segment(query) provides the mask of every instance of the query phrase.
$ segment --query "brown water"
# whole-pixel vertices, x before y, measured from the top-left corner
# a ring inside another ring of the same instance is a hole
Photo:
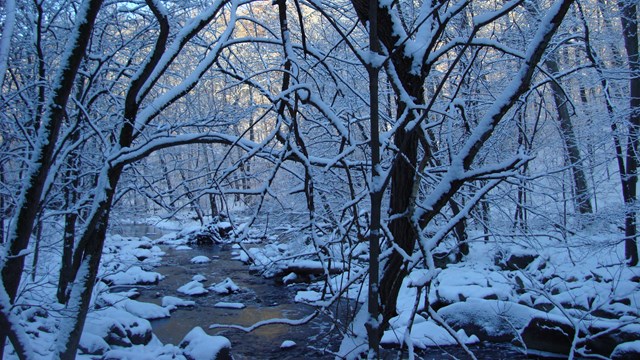
[[[276,318],[299,319],[314,312],[314,307],[294,302],[295,290],[275,283],[273,279],[267,279],[250,274],[246,265],[232,258],[230,245],[195,247],[191,250],[176,250],[169,248],[162,249],[166,252],[162,265],[154,269],[166,277],[158,285],[144,289],[139,300],[160,304],[162,296],[170,295],[195,301],[197,306],[190,308],[180,308],[173,312],[170,318],[151,321],[154,332],[163,343],[178,344],[193,327],[200,326],[211,335],[225,335],[232,343],[232,353],[235,359],[299,359],[303,356],[314,358],[333,358],[318,351],[309,351],[305,346],[312,343],[316,346],[326,347],[331,343],[326,336],[331,324],[326,320],[313,322],[300,326],[278,325],[268,325],[249,333],[233,329],[208,329],[211,324],[228,324],[249,326],[259,321]],[[205,287],[217,283],[229,277],[242,289],[238,293],[227,295],[219,295],[212,292],[202,296],[191,297],[177,292],[178,288],[190,281],[195,274],[206,276]],[[247,306],[243,309],[231,309],[217,308],[212,305],[220,301],[242,303]],[[191,264],[189,259],[199,255],[206,255],[214,261],[204,264]],[[284,340],[291,340],[297,343],[297,347],[281,351],[280,346]]]

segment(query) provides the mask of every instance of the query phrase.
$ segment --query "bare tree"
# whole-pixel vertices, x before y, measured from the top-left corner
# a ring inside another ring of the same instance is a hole
[[[449,25],[469,3],[430,2],[422,5],[421,16],[415,27],[407,31],[398,6],[382,6],[360,1],[351,1],[362,24],[369,22],[370,6],[378,6],[377,35],[386,57],[383,61],[396,96],[397,118],[393,127],[393,144],[382,144],[396,152],[388,176],[390,187],[388,235],[390,254],[386,259],[370,258],[373,263],[380,261],[384,264],[380,288],[380,305],[382,318],[375,317],[375,326],[384,329],[396,311],[396,304],[401,285],[411,266],[411,257],[417,245],[423,255],[427,268],[434,269],[432,252],[436,245],[461,221],[486,193],[527,160],[525,155],[517,155],[502,163],[474,168],[474,161],[493,132],[510,109],[529,88],[537,65],[541,60],[546,48],[573,1],[560,1],[553,4],[548,10],[522,56],[522,64],[517,74],[479,121],[468,137],[458,149],[451,150],[445,171],[429,194],[421,195],[419,190],[422,177],[426,176],[426,167],[434,149],[431,145],[426,121],[435,102],[425,97],[425,84],[438,60],[445,57],[451,52],[452,60],[443,77],[437,80],[436,92],[428,95],[433,100],[438,97],[453,70],[460,60],[462,53],[476,42],[483,43],[476,36],[480,30],[513,10],[519,2],[511,2],[489,15],[475,17],[471,31],[463,37],[448,42]],[[466,183],[483,178],[493,178],[471,199],[434,236],[426,236],[425,230],[453,197]],[[375,347],[377,342],[373,341],[369,344]],[[379,334],[376,330],[369,334]],[[376,349],[370,349],[374,355]]]

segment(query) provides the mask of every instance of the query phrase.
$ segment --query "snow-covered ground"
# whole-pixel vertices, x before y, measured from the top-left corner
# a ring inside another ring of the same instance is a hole
[[[451,262],[439,269],[429,270],[417,264],[403,283],[397,305],[398,316],[392,319],[382,339],[384,345],[417,348],[495,341],[509,342],[524,348],[586,355],[595,352],[616,358],[633,358],[640,353],[640,268],[623,266],[623,247],[614,232],[594,226],[561,241],[547,233],[536,237],[494,236],[484,243],[482,234],[470,234],[470,253],[460,263]],[[184,297],[164,296],[160,305],[138,301],[135,287],[162,281],[163,276],[152,269],[162,261],[164,253],[151,239],[114,236],[108,236],[92,306],[82,336],[78,358],[90,359],[95,357],[149,359],[191,358],[200,359],[221,351],[228,351],[230,344],[224,337],[206,335],[201,328],[194,328],[180,344],[162,344],[153,333],[149,320],[168,317],[175,308],[195,306],[190,297],[209,293],[228,294],[241,290],[230,278],[205,287],[206,277],[200,273],[177,289]],[[282,242],[271,236],[267,244],[252,247],[233,245],[239,261],[251,262],[251,268],[268,277],[279,277],[286,286],[297,286],[296,301],[324,307],[339,297],[366,301],[366,246],[361,243],[347,249],[341,244],[326,247],[327,251],[318,256],[313,244],[294,237]],[[55,266],[44,261],[41,267],[49,270],[36,275],[37,291],[24,291],[23,300],[46,305],[27,308],[19,314],[33,337],[34,350],[43,356],[49,355],[60,317],[64,317],[64,311],[55,301]],[[176,249],[186,249],[185,239],[195,230],[195,226],[157,240]],[[242,303],[220,301],[215,306],[236,311],[245,307]],[[282,348],[310,345],[284,342]],[[191,262],[200,264],[212,258],[200,257]],[[439,250],[448,250],[452,244],[444,244]],[[550,346],[545,336],[552,338]],[[344,256],[348,251],[351,261]]]
[[[228,353],[231,345],[227,339],[221,336],[209,336],[200,328],[195,328],[178,344],[162,344],[153,333],[149,320],[170,317],[172,311],[179,307],[195,306],[193,301],[170,296],[163,297],[161,305],[134,300],[139,294],[135,287],[154,284],[162,280],[163,276],[152,270],[154,266],[160,264],[164,252],[148,238],[126,237],[114,235],[107,237],[99,274],[99,280],[95,288],[92,303],[80,341],[77,359],[94,359],[98,357],[108,359],[214,359],[217,353]],[[32,338],[31,342],[37,356],[48,357],[51,352],[60,319],[64,317],[65,310],[55,300],[55,288],[57,268],[44,261],[40,268],[48,270],[36,276],[39,286],[23,292],[24,300],[38,301],[42,306],[29,308],[19,313]],[[9,343],[6,353],[6,358],[11,359],[17,358]],[[175,234],[167,234],[165,239],[175,239]],[[34,282],[29,281],[29,285],[33,286]]]
[[[430,271],[417,265],[403,283],[397,303],[398,316],[392,319],[382,339],[382,344],[407,346],[419,348],[485,341],[510,342],[525,349],[577,355],[599,354],[606,357],[623,354],[628,358],[635,358],[640,352],[637,341],[640,337],[640,268],[624,266],[623,247],[616,229],[608,229],[601,224],[593,224],[563,241],[558,241],[557,234],[545,234],[538,236],[496,236],[484,243],[482,234],[471,234],[470,251],[461,262],[448,264],[443,268]],[[295,300],[324,307],[337,294],[362,301],[366,295],[361,282],[353,280],[361,277],[365,264],[352,261],[344,273],[332,274],[328,265],[316,256],[299,254],[313,254],[313,246],[275,242],[260,248],[252,248],[237,257],[245,261],[253,260],[252,266],[267,276],[279,276],[285,284],[295,282],[304,272],[318,275],[306,289],[298,291]],[[430,286],[422,288],[426,279],[431,279]],[[448,331],[442,320],[456,330]],[[561,329],[559,334],[546,328]],[[452,247],[440,246],[441,252]],[[425,299],[429,300],[429,307],[425,306]]]

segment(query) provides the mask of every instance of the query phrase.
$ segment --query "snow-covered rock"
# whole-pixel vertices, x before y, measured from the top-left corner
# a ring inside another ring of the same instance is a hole
[[[236,292],[237,292],[241,289],[229,278],[226,278],[226,279],[219,283],[213,285],[209,287],[209,291],[210,290],[218,294],[228,294]]]
[[[129,299],[137,298],[140,294],[137,289],[133,288],[125,292],[109,292],[105,289],[99,290],[96,289],[103,286],[101,285],[107,286],[103,283],[98,283],[95,291],[100,294],[97,295],[95,304],[101,308],[108,306],[114,306],[119,303],[121,303]]]
[[[199,256],[194,257],[189,261],[193,264],[203,264],[208,263],[212,260],[206,256],[201,255]]]
[[[320,300],[322,295],[320,292],[314,291],[308,290],[310,291],[298,291],[296,294],[295,298],[295,302],[309,303],[313,303]]]
[[[421,348],[440,346],[456,345],[457,341],[451,335],[448,331],[431,320],[426,320],[422,317],[417,315],[411,329],[411,340],[414,346]],[[382,344],[390,345],[403,343],[404,336],[406,329],[406,324],[392,329],[385,331],[381,340]],[[479,339],[475,335],[467,336],[464,330],[460,329],[456,334],[459,339],[466,344],[478,343]]]
[[[431,297],[445,304],[449,304],[473,298],[476,299],[490,299],[509,300],[513,295],[513,288],[500,274],[487,268],[479,266],[463,266],[459,264],[455,264],[448,267],[440,272],[436,278],[437,286],[433,287]]]
[[[155,304],[145,302],[141,302],[134,300],[129,299],[121,303],[122,308],[128,312],[136,316],[140,317],[144,319],[150,320],[169,317],[170,313],[169,309]]]
[[[230,351],[231,347],[230,341],[226,338],[222,336],[210,336],[200,327],[195,327],[188,333],[180,343],[179,346],[183,351],[183,355],[189,360],[216,360],[231,359]]]
[[[470,299],[470,300],[449,305],[438,310],[438,314],[444,318],[450,326],[456,329],[465,329],[467,333],[477,335],[481,340],[496,341],[501,342],[506,341],[510,341],[516,337],[516,332],[525,328],[536,313],[544,314],[537,310],[516,303],[491,300]]]
[[[110,348],[106,341],[101,337],[95,334],[88,332],[83,332],[80,340],[78,349],[80,354],[101,355],[110,350]]]
[[[243,251],[239,251],[235,252],[235,250],[232,254],[233,256],[232,260],[238,260],[244,263],[248,263],[252,260],[251,259],[247,253]]]
[[[178,288],[177,291],[184,294],[192,296],[196,296],[203,295],[208,293],[208,290],[204,288],[203,284],[197,281],[192,281]]]
[[[281,349],[287,349],[295,347],[297,345],[294,341],[290,340],[286,340],[282,342],[280,346]]]
[[[611,359],[615,360],[638,359],[640,358],[640,340],[635,340],[637,341],[633,341],[619,344],[614,350],[611,355]]]
[[[179,245],[175,247],[175,250],[191,250],[192,248],[190,246],[184,245]]]
[[[160,274],[156,272],[143,270],[140,266],[132,266],[123,272],[119,272],[106,276],[103,278],[105,281],[114,285],[143,285],[156,284],[165,277]]]
[[[104,340],[107,344],[112,345],[128,347],[134,344],[148,344],[152,337],[152,329],[149,321],[133,315],[125,310],[113,308],[105,308],[88,314],[84,329],[84,333],[94,334]],[[88,336],[88,342],[95,338]]]
[[[206,281],[207,279],[206,277],[200,274],[196,274],[198,275],[194,275],[192,278],[193,281],[202,282]]]
[[[219,308],[238,309],[242,309],[246,307],[246,305],[242,303],[230,302],[218,302],[214,304],[214,307]]]
[[[191,307],[195,306],[195,302],[190,300],[185,300],[177,297],[169,296],[164,296],[162,299],[162,306],[168,308],[172,310],[178,307]]]
[[[285,285],[287,284],[296,282],[297,279],[298,281],[298,276],[296,273],[292,272],[282,278],[282,280]]]
[[[129,298],[139,293],[133,288],[130,292],[106,293],[101,293],[96,303],[104,307],[105,306],[111,306],[115,308],[124,310],[134,315],[148,320],[169,317],[169,310],[155,304],[133,300]]]

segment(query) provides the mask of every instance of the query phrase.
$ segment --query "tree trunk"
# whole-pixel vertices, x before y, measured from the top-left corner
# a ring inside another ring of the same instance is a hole
[[[37,214],[39,210],[40,199],[52,163],[52,159],[66,107],[77,72],[87,46],[98,11],[102,4],[103,0],[88,0],[82,4],[85,11],[79,11],[76,17],[76,25],[70,38],[75,40],[67,45],[67,56],[61,60],[59,82],[53,86],[54,91],[45,109],[38,135],[43,141],[39,141],[30,158],[30,165],[18,203],[17,212],[11,226],[7,239],[9,250],[4,258],[1,274],[3,287],[10,302],[15,300],[20,281],[24,268],[24,257],[21,253],[27,248]],[[0,359],[3,355],[5,338],[9,330],[5,327],[0,330]]]
[[[77,262],[75,276],[66,308],[69,312],[63,321],[69,323],[65,326],[68,331],[60,332],[57,341],[56,353],[51,357],[54,359],[71,360],[75,359],[80,339],[90,304],[92,292],[96,281],[107,229],[112,202],[124,165],[120,165],[107,171],[108,186],[103,189],[103,200],[96,204],[86,228],[79,241],[76,251]]]
[[[8,61],[13,33],[15,25],[16,15],[16,0],[6,0],[4,3],[5,14],[4,15],[4,24],[2,28],[2,36],[0,40],[0,89],[2,89],[7,68],[8,68]]]
[[[379,106],[379,67],[368,63],[370,114],[371,168],[372,166],[370,195],[371,207],[371,219],[369,239],[369,270],[368,307],[369,319],[365,325],[367,331],[369,351],[369,358],[379,358],[379,346],[383,328],[379,318],[381,309],[379,289],[380,283],[380,240],[382,201],[384,192],[383,181],[380,171],[380,161]],[[369,0],[369,6],[368,18],[370,26],[369,33],[369,45],[371,54],[379,54],[381,49],[378,38],[378,0]]]
[[[618,2],[621,12],[621,22],[629,69],[630,109],[626,158],[626,173],[623,179],[623,196],[627,209],[625,219],[625,256],[630,266],[638,265],[637,228],[636,212],[637,190],[638,146],[640,126],[640,64],[637,11],[636,1],[632,0]]]
[[[572,173],[573,183],[576,196],[574,203],[577,211],[582,214],[588,214],[593,212],[591,202],[591,198],[586,178],[578,144],[571,120],[567,104],[568,100],[563,90],[559,84],[559,79],[554,79],[551,83],[551,88],[558,115],[558,119],[560,127],[561,136],[564,143]],[[545,65],[551,75],[555,77],[559,74],[559,68],[557,59],[554,53],[549,53]]]
[[[0,193],[0,244],[4,244],[5,240],[5,219],[8,213],[5,209],[5,198],[4,194]],[[0,161],[0,183],[5,183],[4,174],[4,164]]]
[[[68,283],[75,277],[75,273],[73,269],[73,251],[75,243],[76,224],[78,217],[78,213],[74,211],[68,211],[65,215],[64,231],[63,236],[63,246],[57,291],[57,298],[60,304],[65,304],[68,299]],[[77,198],[77,190],[80,183],[79,174],[78,153],[74,151],[67,160],[67,169],[65,173],[66,180],[71,184],[71,188],[64,187],[65,209],[73,209]],[[73,140],[80,135],[77,131],[72,136]]]
[[[416,131],[407,132],[403,129],[399,129],[394,138],[394,142],[400,152],[396,155],[391,175],[390,216],[398,216],[389,223],[389,229],[397,245],[407,254],[412,255],[417,237],[408,215],[409,207],[415,183],[415,173],[418,145],[418,136]],[[408,273],[406,261],[401,253],[394,251],[389,257],[383,272],[380,287],[380,294],[382,306],[383,326],[387,326],[389,320],[396,315],[396,309],[397,299],[402,282]],[[399,109],[398,114],[402,114],[405,109]],[[415,99],[422,99],[422,94]],[[419,92],[423,92],[420,87]]]
[[[201,148],[203,155],[208,176],[212,177],[212,180],[207,185],[211,188],[215,187],[213,176],[214,171],[212,161],[210,161],[209,156],[206,145],[202,143]],[[216,203],[215,196],[212,191],[209,191],[208,197],[210,208],[210,215],[212,219],[216,218],[218,216],[219,212],[218,208]]]

